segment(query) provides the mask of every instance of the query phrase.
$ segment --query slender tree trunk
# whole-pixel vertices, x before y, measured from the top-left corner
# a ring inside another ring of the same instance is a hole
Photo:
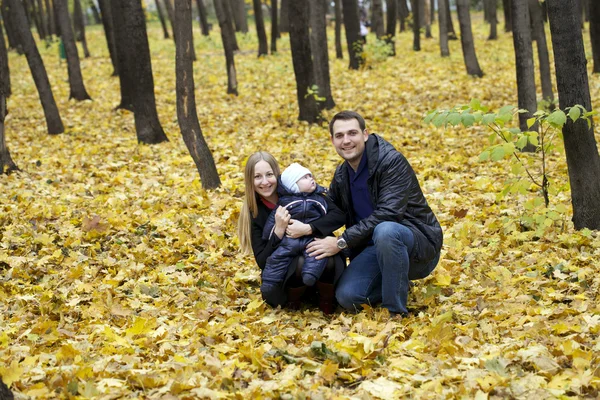
[[[342,19],[341,0],[334,0],[335,22],[335,37],[336,59],[343,59],[343,55],[341,35],[342,23]]]
[[[197,6],[201,31],[203,36],[209,36],[209,26],[207,18],[207,11],[205,6],[203,0],[197,0]]]
[[[80,61],[70,20],[68,10],[67,0],[54,0],[57,14],[58,16],[66,55],[70,88],[70,99],[72,98],[79,101],[91,99],[85,88],[80,67]]]
[[[447,26],[448,24],[448,16],[446,13],[446,9],[445,4],[450,0],[438,0],[438,15],[439,25],[440,47],[441,57],[448,57],[450,54],[449,50]]]
[[[99,0],[98,2],[101,12],[102,23],[104,28],[107,45],[109,52],[110,59],[113,66],[113,76],[119,75],[119,63],[117,51],[116,47],[114,26],[110,0]]]
[[[208,189],[218,188],[221,184],[212,154],[203,136],[196,110],[195,89],[193,73],[192,40],[192,29],[191,0],[175,0],[175,27],[178,39],[176,46],[176,78],[177,112],[178,121],[183,139],[193,159],[200,176],[203,188]]]
[[[360,35],[360,26],[358,8],[356,0],[342,0],[342,9],[348,49],[350,62],[349,63],[349,69],[358,69],[362,63],[362,41]],[[290,25],[292,22],[290,19]]]
[[[594,65],[593,63],[593,73],[600,73],[600,2],[596,1],[590,1],[590,33],[592,49]]]
[[[446,13],[448,17],[448,39],[451,40],[458,40],[458,37],[455,30],[453,23],[452,17],[452,13],[450,7],[450,1],[448,0],[446,2]]]
[[[123,63],[119,63],[121,75],[131,80],[132,92],[132,99],[136,131],[138,142],[148,144],[153,144],[168,141],[158,118],[155,99],[153,78],[149,47],[143,8],[140,0],[113,0],[112,4],[113,17],[121,15],[123,19],[122,28],[118,29],[115,21],[115,30],[120,62],[122,53],[124,53]]]
[[[45,40],[49,40],[48,36],[52,35],[49,31],[48,24],[47,26],[47,21],[44,9],[43,1],[41,0],[37,0],[37,6],[40,23],[40,25],[44,33]]]
[[[578,28],[578,22],[572,7],[569,3],[555,0],[548,0],[547,4],[556,71],[558,94],[560,106],[563,110],[578,104],[590,111],[592,109],[586,65],[586,59],[581,31]],[[563,134],[570,182],[573,211],[573,221],[576,229],[588,228],[595,230],[600,230],[600,160],[594,135],[593,126],[588,126],[585,120],[580,119],[574,123],[570,120],[563,126]]]
[[[490,33],[487,40],[497,40],[497,0],[484,0],[486,1],[485,5],[488,12],[490,27]]]
[[[264,24],[264,20],[262,10],[262,0],[253,0],[253,6],[258,39],[259,43],[258,53],[258,57],[268,55],[268,45],[266,33]]]
[[[461,37],[461,45],[464,59],[467,71],[467,74],[479,77],[483,77],[483,72],[480,67],[478,61],[475,50],[474,42],[471,27],[471,23],[469,5],[469,0],[457,0],[457,7]]]
[[[397,18],[400,23],[400,26],[399,31],[401,32],[405,32],[406,30],[406,19],[410,14],[407,3],[407,0],[396,0],[397,2]],[[389,15],[388,17],[388,24],[389,22]],[[388,8],[389,10],[389,5]]]
[[[539,62],[540,78],[542,89],[542,96],[543,100],[548,101],[551,105],[554,101],[553,88],[551,77],[550,63],[543,17],[542,12],[542,8],[538,0],[529,0],[528,2],[532,31],[532,39],[536,41],[537,45],[538,58]]]
[[[45,0],[46,13],[47,21],[46,23],[48,27],[50,36],[51,35],[57,35],[57,31],[56,26],[54,15],[53,8],[50,2],[50,0]]]
[[[309,0],[310,22],[310,43],[313,61],[314,73],[314,79],[317,86],[319,96],[325,100],[317,105],[321,108],[332,109],[335,105],[331,92],[328,50],[327,30],[326,22],[327,0]]]
[[[280,32],[285,33],[289,32],[289,2],[294,0],[281,0],[280,19],[279,28]],[[341,0],[333,0],[338,2]]]
[[[9,0],[2,0],[0,3],[0,7],[2,18],[6,32],[7,36],[8,46],[9,49],[15,49],[19,54],[23,54],[23,50],[22,46],[18,41],[18,34],[15,28],[15,24],[13,20],[11,20],[10,15],[9,4]],[[29,26],[27,23],[27,29]]]
[[[236,32],[248,33],[247,15],[246,13],[244,0],[228,0],[230,5],[231,13],[235,26]]]
[[[0,89],[5,97],[10,97],[11,93],[11,88],[10,73],[8,61],[7,47],[5,42],[4,37],[2,26],[2,21],[0,18],[0,72],[2,79],[0,79]]]
[[[425,32],[425,38],[432,38],[431,29],[430,8],[430,1],[428,0],[423,0],[420,5],[424,7],[421,10],[422,15],[424,16]]]
[[[512,11],[511,13],[512,5],[512,0],[502,0],[503,4],[503,10],[505,23],[504,26],[504,31],[507,32],[512,32]]]
[[[420,4],[419,0],[411,0],[412,11],[413,17],[413,51],[421,51],[420,44],[420,28],[419,24],[421,11],[420,8]]]
[[[223,8],[222,6],[223,11],[226,15],[227,21],[229,21],[225,26],[228,31],[227,36],[228,40],[233,43],[233,51],[237,51],[240,50],[237,41],[236,34],[236,29],[234,19],[234,12],[233,12],[231,0],[219,0],[223,2]],[[220,1],[218,0],[213,0],[213,2]],[[215,4],[215,12],[217,6]],[[217,19],[219,18],[217,15]],[[237,80],[236,85],[237,87]]]
[[[277,39],[280,37],[278,25],[278,0],[271,0],[271,54],[277,52]]]
[[[314,72],[310,46],[308,12],[309,5],[307,0],[294,0],[289,3],[289,29],[291,50],[297,89],[297,97],[299,108],[299,120],[314,123],[318,121],[320,117],[320,113],[317,106],[315,96],[308,95],[308,91],[314,83],[313,70]]]
[[[121,0],[107,0],[107,5],[110,4],[109,10],[112,17],[112,31],[114,36],[115,54],[116,63],[113,62],[116,72],[117,68],[120,84],[121,102],[115,109],[122,109],[134,111],[133,100],[135,95],[134,90],[134,85],[133,81],[135,72],[127,62],[127,53],[129,50],[123,39],[127,34],[125,27],[126,22],[123,11]]]
[[[391,51],[390,56],[395,56],[395,40],[396,24],[397,8],[398,0],[387,0],[387,15],[386,38],[386,42],[390,45]]]
[[[161,0],[155,0],[156,7],[158,16],[163,30],[164,39],[169,39],[170,37],[169,31],[165,18],[160,1]]]
[[[166,6],[168,16],[171,23],[171,27],[173,31],[173,38],[176,44],[177,40],[177,36],[175,26],[175,20],[173,4],[172,4],[171,0],[164,0],[164,2]],[[191,51],[192,53],[193,59],[195,62],[196,58],[195,51],[194,47],[192,42],[192,44]],[[193,38],[192,36],[192,41],[193,43]]]
[[[102,24],[101,17],[100,13],[95,3],[93,0],[89,0],[89,5],[92,11],[92,15],[94,20],[94,24]]]
[[[35,27],[39,37],[42,41],[44,38],[44,36],[42,31],[40,27],[39,21],[37,18],[37,13],[35,9],[35,2],[32,0],[23,0],[24,5],[26,10],[26,14],[29,22],[31,25],[32,21]]]
[[[377,38],[380,39],[385,35],[385,29],[383,15],[383,9],[382,0],[373,0],[371,5],[372,9],[371,27],[371,31],[375,33]]]
[[[16,28],[17,40],[23,47],[36,87],[38,91],[43,108],[48,128],[49,134],[58,134],[64,132],[64,127],[57,107],[43,62],[26,20],[25,11],[20,0],[3,0],[10,5],[10,20],[13,21]]]
[[[87,43],[85,30],[85,26],[83,14],[80,2],[80,0],[74,0],[74,24],[76,32],[77,37],[77,41],[81,41],[84,52],[84,57],[86,58],[90,57],[90,55]]]
[[[225,2],[228,0],[214,0],[215,11],[220,28],[222,41],[225,54],[228,83],[227,93],[230,94],[238,95],[237,86],[237,79],[235,66],[234,53],[235,48],[234,43],[235,34],[232,21],[230,19],[230,15],[227,10]]]

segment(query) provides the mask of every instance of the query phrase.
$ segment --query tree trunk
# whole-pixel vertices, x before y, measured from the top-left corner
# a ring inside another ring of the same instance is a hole
[[[428,0],[423,0],[420,5],[422,7],[420,11],[424,18],[425,34],[425,38],[432,38],[431,29],[430,8],[430,1]]]
[[[420,51],[420,28],[419,24],[421,11],[420,8],[420,0],[411,0],[411,4],[413,17],[413,51]]]
[[[475,50],[474,42],[471,27],[471,23],[469,5],[469,0],[457,0],[457,8],[461,37],[461,45],[463,53],[463,56],[466,67],[467,73],[474,76],[481,77],[483,76],[483,72],[480,67],[478,61]]]
[[[528,110],[528,112],[519,114],[520,129],[528,132],[527,121],[537,109],[535,78],[531,37],[531,30],[528,0],[512,0],[513,39],[514,45],[517,83],[518,97],[518,108]],[[525,151],[532,151],[535,149],[528,145]]]
[[[201,31],[203,36],[209,36],[209,26],[207,18],[207,11],[205,6],[203,2],[203,0],[197,0],[197,6]]]
[[[590,33],[592,49],[594,65],[593,66],[593,73],[600,73],[600,3],[597,1],[591,1],[590,8]]]
[[[334,0],[335,22],[335,37],[336,59],[343,59],[343,55],[341,35],[342,23],[342,19],[341,0]]]
[[[342,9],[348,49],[350,62],[349,63],[349,69],[358,69],[362,63],[362,41],[360,35],[360,26],[357,0],[342,0]],[[290,26],[292,22],[290,19]]]
[[[448,39],[451,40],[458,40],[458,35],[457,37],[456,32],[453,24],[452,15],[450,7],[450,0],[446,0],[446,10],[448,25]]]
[[[15,24],[10,17],[9,0],[0,0],[0,7],[2,18],[6,32],[7,36],[8,46],[9,49],[15,49],[19,54],[23,54],[23,48],[18,39],[18,34],[15,28]],[[27,27],[29,30],[29,26],[27,23]]]
[[[235,28],[237,32],[248,33],[247,12],[246,14],[245,4],[244,0],[227,0],[230,2],[230,6],[233,17],[234,25],[235,23]]]
[[[183,139],[193,159],[199,174],[204,189],[212,189],[220,186],[220,181],[212,154],[203,136],[196,110],[195,89],[193,73],[192,42],[192,27],[191,0],[175,0],[175,27],[178,39],[176,46],[176,79],[177,113],[178,121]]]
[[[285,33],[289,32],[289,2],[294,0],[281,0],[280,19],[279,28],[280,32]],[[334,0],[334,1],[338,2],[342,0]]]
[[[386,42],[390,45],[391,51],[390,56],[395,56],[395,34],[396,28],[397,10],[398,0],[387,0],[387,11]]]
[[[86,58],[90,57],[89,49],[88,49],[85,31],[85,26],[83,14],[80,2],[80,0],[74,0],[74,23],[76,34],[77,39],[76,40],[81,42],[84,52],[84,57]]]
[[[47,124],[49,134],[58,134],[64,132],[64,127],[57,107],[43,62],[26,20],[25,10],[19,0],[3,0],[10,4],[10,20],[14,22],[18,41],[22,46],[41,100]]]
[[[271,0],[271,54],[277,52],[277,39],[280,37],[278,25],[278,0]]]
[[[121,0],[110,0],[110,14],[112,17],[112,29],[114,37],[115,53],[115,72],[118,67],[118,73],[120,85],[121,102],[115,109],[125,109],[133,112],[134,85],[133,82],[135,72],[127,62],[127,55],[128,49],[122,39],[126,36],[125,27],[125,18],[123,14]]]
[[[0,174],[9,174],[13,171],[19,170],[17,166],[12,159],[8,148],[6,144],[5,135],[5,117],[7,113],[6,99],[6,95],[3,90],[0,84]],[[5,78],[0,70],[0,80],[3,80]]]
[[[225,25],[227,30],[231,32],[227,33],[228,40],[233,43],[233,51],[237,51],[240,50],[237,41],[236,34],[236,30],[234,20],[234,13],[233,13],[231,0],[213,0],[213,2],[219,1],[223,1],[222,8],[223,12],[226,14],[226,18],[229,22]],[[215,13],[217,6],[215,4]],[[237,87],[237,80],[236,85]]]
[[[70,89],[70,99],[72,98],[79,101],[91,99],[85,88],[81,72],[79,57],[69,16],[67,0],[54,0],[57,14],[59,19],[60,28],[64,45],[67,61],[68,73]]]
[[[553,0],[548,0],[547,4],[556,71],[558,94],[560,106],[563,110],[577,104],[582,105],[586,110],[591,111],[591,102],[582,34],[578,27],[579,22],[570,3]],[[570,183],[573,211],[573,221],[576,229],[588,228],[596,230],[600,229],[600,160],[594,135],[593,126],[588,126],[585,120],[580,119],[574,123],[570,120],[563,126],[563,132]]]
[[[2,21],[0,18],[0,72],[2,79],[0,79],[0,89],[5,97],[10,97],[11,93],[11,88],[10,73],[8,61],[8,57],[7,50],[2,27]]]
[[[262,0],[253,0],[253,6],[258,39],[259,43],[258,53],[258,57],[268,55],[268,45],[266,33],[264,24],[264,20],[262,10]]]
[[[512,7],[512,0],[502,0],[503,4],[504,20],[505,18],[504,31],[507,32],[512,32],[512,15],[511,11]]]
[[[155,0],[156,7],[158,16],[162,26],[164,39],[168,39],[170,38],[169,31],[162,8],[161,3],[160,5],[160,0]]]
[[[542,12],[542,8],[538,0],[529,0],[528,2],[532,31],[532,39],[536,41],[537,45],[538,58],[539,62],[540,78],[542,89],[542,99],[553,105],[554,99],[549,56],[543,18]]]
[[[402,32],[406,31],[406,19],[410,14],[407,3],[407,0],[396,0],[397,4],[397,18],[400,22],[400,26],[399,31]],[[389,24],[389,20],[388,18],[388,22]],[[389,9],[389,4],[388,7]]]
[[[234,53],[235,48],[234,43],[235,34],[232,21],[230,19],[230,15],[227,10],[225,2],[228,0],[214,0],[215,11],[220,28],[222,41],[225,54],[228,83],[227,93],[230,94],[238,95],[237,86],[237,79],[235,66]]]
[[[110,0],[99,0],[98,4],[100,8],[102,21],[110,57],[113,67],[113,76],[119,75],[119,64],[118,55],[116,47],[114,26]]]
[[[385,35],[385,29],[383,15],[383,11],[382,0],[373,0],[371,7],[372,7],[371,12],[371,31],[375,33],[377,38],[380,39]]]
[[[497,0],[485,0],[485,4],[488,14],[490,26],[490,33],[487,40],[497,40]]]
[[[47,21],[46,23],[48,27],[49,33],[51,35],[57,35],[57,31],[56,26],[54,15],[53,8],[50,2],[50,0],[45,0],[46,14]]]
[[[177,42],[177,39],[175,30],[174,11],[173,6],[171,2],[171,0],[164,0],[165,7],[167,12],[168,19],[171,25],[171,27],[173,34],[174,41]]]
[[[100,24],[102,23],[100,13],[94,1],[93,0],[89,0],[89,5],[92,11],[92,15],[94,20],[94,24]]]
[[[48,27],[47,23],[46,14],[45,16],[43,1],[41,0],[37,0],[37,6],[40,24],[41,27],[44,33],[45,40],[49,40],[48,36],[52,35],[51,34]]]
[[[448,41],[448,37],[447,26],[448,16],[446,13],[446,3],[450,0],[438,0],[438,12],[440,44],[440,51],[442,57],[447,57],[450,55]]]
[[[289,5],[289,15],[290,19],[289,29],[292,57],[297,89],[297,97],[299,108],[299,120],[314,123],[319,120],[320,115],[314,95],[309,95],[309,90],[315,82],[313,75],[313,64],[310,46],[308,12],[308,0],[292,0]]]
[[[326,20],[327,0],[309,0],[310,22],[310,45],[312,54],[314,71],[314,80],[318,88],[318,95],[325,100],[317,105],[321,108],[332,109],[335,105],[331,92],[330,79],[327,32]]]
[[[44,35],[41,29],[39,21],[37,17],[37,13],[35,8],[35,4],[34,0],[24,0],[23,3],[25,7],[28,20],[30,24],[33,22],[39,37],[41,41],[44,39]]]

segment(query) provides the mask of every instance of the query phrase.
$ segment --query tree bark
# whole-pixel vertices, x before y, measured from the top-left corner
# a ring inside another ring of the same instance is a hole
[[[420,4],[421,8],[421,14],[422,14],[424,18],[425,34],[425,38],[432,38],[431,29],[430,7],[430,1],[428,0],[422,0]]]
[[[175,0],[175,27],[178,39],[176,46],[176,78],[177,112],[178,121],[183,139],[187,147],[199,173],[203,188],[208,189],[218,188],[221,184],[212,154],[203,136],[196,110],[195,89],[193,72],[192,41],[192,29],[191,0]]]
[[[89,5],[92,11],[92,15],[94,20],[94,24],[101,24],[102,22],[100,13],[94,1],[93,0],[89,0]]]
[[[86,58],[90,57],[90,55],[87,43],[85,31],[85,26],[82,8],[81,7],[80,0],[74,0],[74,16],[73,14],[76,36],[76,40],[81,42],[84,52],[84,57]]]
[[[542,88],[542,99],[552,104],[554,102],[553,87],[551,77],[551,73],[549,56],[543,18],[542,12],[542,8],[538,0],[529,0],[528,2],[532,31],[532,39],[536,41],[537,45],[538,58],[539,62],[540,79]]]
[[[52,35],[49,31],[48,24],[47,26],[47,21],[44,9],[43,1],[41,0],[37,0],[37,6],[40,23],[40,25],[44,33],[45,40],[49,40],[48,36]]]
[[[112,76],[119,76],[119,63],[117,51],[116,47],[114,26],[110,0],[99,0],[98,4],[100,8],[102,21],[110,57],[113,68],[113,72]]]
[[[372,7],[371,12],[372,17],[371,18],[371,31],[375,33],[377,38],[380,39],[385,35],[385,29],[383,15],[383,9],[382,0],[373,0],[371,7]]]
[[[160,1],[161,0],[155,0],[156,7],[158,16],[162,26],[164,39],[169,39],[170,37],[169,31],[165,18]]]
[[[592,49],[594,65],[593,63],[593,73],[600,73],[600,3],[597,1],[591,1],[590,8],[590,33]]]
[[[64,127],[57,107],[43,62],[26,20],[25,10],[19,0],[3,0],[10,4],[10,20],[14,22],[18,41],[22,46],[41,100],[47,124],[49,134],[58,134],[64,132]]]
[[[518,108],[528,110],[528,112],[519,114],[520,129],[528,132],[527,121],[537,109],[535,78],[531,37],[531,30],[528,0],[512,0],[513,39],[515,55],[517,85],[518,97]],[[528,145],[525,151],[532,151],[535,149]]]
[[[395,56],[395,37],[397,14],[397,10],[398,0],[387,0],[387,15],[386,38],[386,42],[390,45],[391,51],[390,56]]]
[[[487,40],[497,40],[497,0],[485,0],[485,4],[487,11],[489,19],[490,27],[490,33]]]
[[[205,6],[203,0],[197,0],[197,6],[201,31],[203,36],[209,36],[209,26],[207,18],[207,11]]]
[[[479,77],[483,77],[483,72],[480,67],[478,61],[475,50],[474,42],[471,27],[471,23],[469,5],[469,0],[457,0],[457,7],[459,22],[461,37],[461,45],[463,53],[463,56],[466,68],[468,74]]]
[[[278,25],[278,0],[271,0],[271,54],[277,52],[277,39],[280,37]]]
[[[407,0],[396,0],[397,2],[397,18],[400,22],[400,26],[399,31],[402,32],[406,31],[406,19],[410,14],[407,3]]]
[[[7,36],[8,46],[9,49],[15,49],[19,54],[23,54],[24,51],[22,46],[19,42],[18,37],[19,36],[15,28],[13,20],[10,17],[9,0],[2,0],[0,3],[0,7],[2,18],[6,32]],[[29,26],[27,23],[27,29]]]
[[[446,12],[446,3],[450,0],[438,0],[438,15],[439,25],[440,47],[441,57],[448,57],[450,54],[449,50],[448,37],[448,31],[447,33],[448,25],[448,16]]]
[[[358,69],[362,63],[362,41],[360,35],[360,27],[357,0],[342,0],[342,8],[347,44],[349,55],[349,69]],[[290,19],[290,26],[292,22]]]
[[[458,35],[457,37],[456,32],[453,23],[452,17],[452,13],[450,7],[450,1],[448,0],[446,2],[446,13],[448,17],[447,22],[448,20],[448,39],[451,40],[458,40]]]
[[[116,63],[114,63],[115,71],[118,69],[118,73],[120,85],[121,102],[115,109],[125,109],[133,112],[133,107],[134,89],[133,78],[134,70],[131,70],[126,58],[128,50],[125,45],[122,38],[126,35],[125,28],[125,19],[122,10],[121,0],[110,0],[109,7],[112,18],[112,31],[114,36],[115,56]]]
[[[421,11],[420,8],[420,0],[411,0],[411,5],[413,17],[413,51],[421,51],[420,44],[420,28],[419,24]]]
[[[0,18],[0,72],[2,79],[0,79],[0,89],[5,97],[10,97],[11,93],[11,88],[10,73],[8,61],[7,47],[5,42],[4,37],[2,26],[2,21]]]
[[[308,0],[292,0],[289,5],[289,16],[290,42],[292,54],[292,58],[297,88],[297,97],[299,108],[299,120],[314,123],[318,121],[320,116],[315,97],[309,94],[309,89],[314,85],[313,68],[313,63],[311,55],[309,32],[308,9]]]
[[[512,32],[512,15],[511,11],[512,7],[512,0],[502,0],[503,4],[503,10],[505,22],[504,27],[504,31],[507,32]]]
[[[591,102],[586,65],[586,59],[581,30],[577,28],[579,22],[575,15],[572,6],[568,3],[555,0],[548,0],[547,4],[556,71],[558,94],[561,110],[579,104],[591,112]],[[596,141],[594,136],[593,125],[589,127],[585,121],[580,119],[574,123],[570,120],[563,126],[563,133],[571,190],[571,194],[573,209],[573,221],[576,229],[588,228],[596,230],[600,229],[600,161]]]
[[[259,43],[258,53],[258,57],[268,55],[268,45],[266,33],[264,24],[264,20],[262,10],[262,0],[253,0],[253,6],[258,39]]]
[[[318,88],[319,97],[324,98],[324,101],[318,104],[319,108],[332,109],[335,105],[331,92],[328,50],[327,30],[326,22],[327,0],[309,0],[310,38],[310,45],[312,54],[314,71],[314,80]]]
[[[0,85],[0,174],[9,174],[13,171],[19,170],[17,166],[13,160],[11,156],[8,148],[6,144],[5,133],[5,118],[7,113],[6,96],[3,90],[3,85]],[[0,70],[0,80],[4,79],[3,73]]]
[[[279,28],[280,32],[285,33],[289,32],[289,2],[294,0],[281,0],[280,19]],[[341,0],[333,0],[338,2]]]
[[[67,61],[70,90],[70,99],[72,98],[79,101],[91,99],[85,88],[81,71],[79,57],[69,16],[67,0],[54,0],[62,35]]]
[[[341,0],[334,0],[335,24],[335,37],[336,59],[343,59],[343,53],[341,35],[342,23],[342,19]]]
[[[225,2],[228,0],[214,0],[215,11],[219,23],[226,61],[226,66],[228,81],[227,93],[230,94],[238,95],[237,86],[237,76],[235,67],[234,52],[235,48],[234,43],[235,34],[232,21],[230,19],[230,15],[227,10]]]
[[[47,21],[47,25],[49,30],[49,34],[52,35],[57,35],[57,31],[56,26],[54,15],[53,8],[50,2],[50,0],[45,0],[46,13]]]
[[[44,34],[41,28],[39,19],[37,17],[37,13],[34,0],[24,0],[23,2],[26,9],[26,14],[31,25],[32,21],[35,27],[39,37],[42,41],[44,38]]]
[[[230,4],[231,14],[232,12],[233,19],[235,26],[236,32],[248,33],[247,13],[246,13],[244,0],[228,0]]]

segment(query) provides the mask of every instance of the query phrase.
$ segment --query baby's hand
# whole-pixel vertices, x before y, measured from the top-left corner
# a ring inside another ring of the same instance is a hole
[[[297,238],[308,235],[312,235],[312,229],[310,225],[306,224],[294,219],[291,219],[289,224],[286,230],[286,235],[291,238]]]

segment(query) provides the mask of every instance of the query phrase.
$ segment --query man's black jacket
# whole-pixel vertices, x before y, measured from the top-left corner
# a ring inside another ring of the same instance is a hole
[[[415,244],[410,256],[417,262],[426,262],[434,258],[441,249],[443,238],[442,229],[423,194],[414,171],[404,156],[389,143],[376,134],[371,134],[366,144],[369,177],[367,183],[374,212],[368,217],[355,224],[349,181],[348,170],[349,166],[347,162],[342,163],[336,170],[328,194],[331,199],[346,215],[346,230],[342,235],[351,250],[357,250],[367,245],[372,238],[373,231],[378,224],[385,221],[398,222],[408,227],[415,235]],[[312,223],[313,228],[319,232],[330,231],[326,217]]]

